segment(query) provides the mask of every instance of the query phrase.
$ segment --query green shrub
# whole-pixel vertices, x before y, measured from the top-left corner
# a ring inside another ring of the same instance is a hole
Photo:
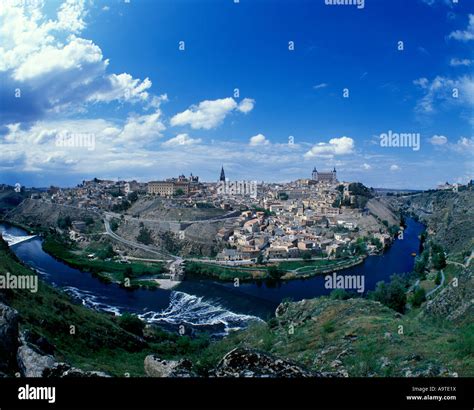
[[[145,327],[145,323],[135,315],[129,313],[125,313],[118,318],[118,323],[120,327],[129,332],[135,334],[139,336],[143,336],[143,330]]]

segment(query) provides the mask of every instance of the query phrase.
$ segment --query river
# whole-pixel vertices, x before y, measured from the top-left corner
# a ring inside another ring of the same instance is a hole
[[[127,290],[115,284],[105,284],[90,274],[67,266],[42,250],[42,238],[36,237],[29,240],[12,245],[11,248],[18,258],[38,272],[44,281],[63,290],[88,307],[116,314],[127,311],[137,314],[145,320],[173,328],[181,325],[194,330],[205,330],[217,335],[223,335],[232,330],[244,327],[252,320],[266,319],[272,316],[277,305],[284,299],[301,300],[329,294],[332,290],[325,288],[324,276],[317,276],[307,279],[277,282],[260,281],[252,283],[241,283],[238,288],[231,283],[224,283],[209,279],[189,278],[172,290],[159,289],[155,290]],[[419,235],[424,229],[423,225],[407,217],[407,226],[404,232],[404,239],[395,241],[389,249],[381,255],[369,256],[362,264],[336,272],[340,275],[363,275],[365,279],[365,292],[373,290],[379,281],[388,281],[393,273],[407,273],[413,269],[414,259],[411,253],[419,251]],[[19,228],[6,224],[0,224],[0,233],[5,234],[13,244],[16,238],[27,236],[27,232]]]

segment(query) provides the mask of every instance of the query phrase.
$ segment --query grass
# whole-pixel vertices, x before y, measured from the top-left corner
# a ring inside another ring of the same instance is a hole
[[[225,281],[232,281],[238,278],[242,280],[266,279],[270,277],[267,272],[268,267],[276,264],[262,265],[256,265],[237,268],[228,266],[202,262],[188,262],[186,269],[188,274],[208,276]],[[347,260],[330,260],[326,259],[303,261],[285,261],[277,263],[276,266],[282,271],[289,271],[298,269],[297,274],[289,272],[281,279],[292,279],[313,276],[320,273],[323,273],[335,268],[340,269],[349,267],[361,260],[360,258],[352,258]]]
[[[422,316],[422,309],[415,309],[400,318],[394,311],[377,303],[360,298],[342,301],[321,297],[307,301],[303,304],[290,304],[287,312],[280,317],[272,319],[268,324],[257,324],[249,329],[229,337],[205,349],[200,357],[201,363],[211,366],[223,352],[237,346],[243,346],[257,348],[278,356],[293,360],[315,371],[334,371],[330,364],[343,352],[348,352],[338,357],[350,376],[404,377],[407,370],[415,372],[427,370],[430,366],[437,369],[445,368],[462,376],[474,376],[474,325],[462,326],[443,320]],[[290,323],[295,327],[292,334],[288,331]],[[384,356],[389,361],[383,365]],[[399,334],[400,324],[404,332]]]

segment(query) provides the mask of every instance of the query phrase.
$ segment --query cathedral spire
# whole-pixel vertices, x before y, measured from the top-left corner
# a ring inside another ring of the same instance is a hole
[[[226,182],[225,181],[225,174],[223,166],[222,165],[220,176],[220,181]]]

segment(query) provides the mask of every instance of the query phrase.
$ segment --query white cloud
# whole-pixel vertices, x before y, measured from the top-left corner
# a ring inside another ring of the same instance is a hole
[[[128,73],[107,73],[108,60],[104,58],[101,48],[90,40],[80,37],[80,33],[87,26],[84,19],[87,14],[84,5],[84,0],[68,0],[59,7],[56,19],[47,18],[42,11],[43,2],[24,2],[6,1],[0,9],[0,36],[2,40],[0,50],[0,82],[5,85],[0,89],[0,100],[5,101],[5,108],[0,122],[4,124],[19,122],[31,123],[65,111],[69,113],[84,112],[88,105],[99,102],[124,101],[135,103],[143,103],[145,107],[150,106],[154,98],[148,92],[152,84],[148,77],[144,80],[135,79]],[[11,90],[18,89],[29,98],[17,98],[13,104]]]
[[[254,146],[268,145],[270,143],[268,139],[262,134],[258,134],[250,138],[250,140],[249,145]]]
[[[447,104],[474,105],[474,77],[466,76],[460,77],[456,79],[447,78],[447,77],[438,76],[431,82],[424,77],[414,81],[414,84],[418,86],[424,91],[424,95],[417,103],[415,110],[419,113],[429,114],[437,111],[435,107],[436,103]],[[457,91],[457,95],[455,98],[455,89]]]
[[[394,164],[390,166],[390,171],[394,171],[392,172],[399,171],[401,169],[398,165]]]
[[[255,100],[248,98],[244,98],[239,104],[237,108],[240,112],[245,113],[247,113],[253,110],[255,104]]]
[[[418,86],[422,88],[426,88],[428,86],[429,82],[430,81],[426,78],[421,78],[414,80],[413,83]]]
[[[325,88],[329,85],[326,83],[322,83],[318,84],[314,86],[313,85],[313,89],[317,90],[318,89]]]
[[[457,30],[451,33],[448,37],[457,40],[465,42],[469,41],[474,40],[474,14],[470,14],[469,16],[469,20],[468,27],[464,30]]]
[[[305,154],[305,158],[310,158],[318,156],[325,157],[331,157],[337,155],[341,155],[352,154],[354,147],[354,140],[351,138],[343,136],[344,137],[330,139],[328,143],[322,142],[315,145]]]
[[[188,134],[184,133],[183,134],[179,134],[175,137],[168,140],[162,144],[162,146],[167,147],[172,147],[190,145],[201,143],[203,141],[199,138],[200,139],[195,139],[191,138]]]
[[[149,142],[162,137],[162,133],[166,128],[161,120],[161,112],[158,108],[154,113],[146,115],[133,115],[128,118],[121,132],[117,136],[117,142],[128,144],[141,144]]]
[[[362,166],[364,170],[371,170],[372,168],[372,166],[370,164],[364,163]]]
[[[453,144],[451,148],[455,151],[462,154],[473,155],[474,153],[474,137],[469,138],[465,137],[461,137],[456,143],[457,144]]]
[[[179,126],[188,125],[195,129],[213,129],[220,125],[229,114],[235,110],[246,113],[252,110],[254,105],[254,100],[246,98],[239,105],[233,98],[229,97],[228,98],[213,100],[206,100],[201,102],[197,105],[193,105],[183,112],[177,114],[171,118],[171,126]]]
[[[469,59],[464,59],[452,58],[450,61],[450,65],[453,66],[469,66],[471,65],[473,61]]]
[[[430,143],[434,145],[443,145],[447,143],[448,139],[444,136],[435,135],[430,138]]]

